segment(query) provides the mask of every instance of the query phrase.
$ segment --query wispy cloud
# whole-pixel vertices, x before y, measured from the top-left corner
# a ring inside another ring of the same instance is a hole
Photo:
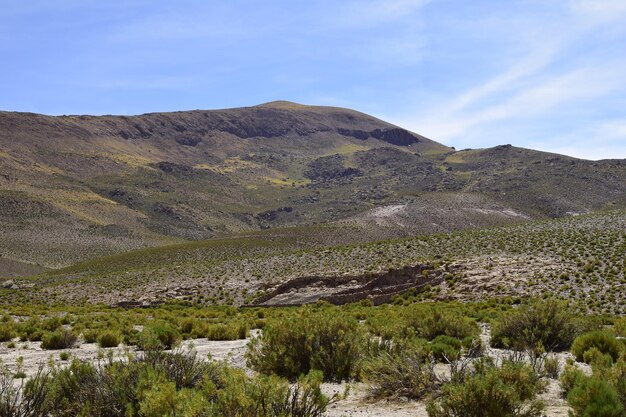
[[[420,105],[394,121],[435,139],[451,144],[461,143],[465,146],[489,144],[493,145],[503,142],[501,124],[508,121],[512,126],[525,120],[527,124],[545,125],[552,116],[554,123],[559,123],[558,119],[568,112],[581,113],[586,104],[592,109],[597,100],[624,92],[626,88],[626,55],[607,54],[611,57],[608,61],[605,55],[598,59],[594,55],[597,51],[581,51],[578,45],[594,34],[595,29],[606,29],[609,21],[615,26],[616,16],[626,16],[626,2],[609,0],[605,2],[580,0],[568,1],[564,16],[559,22],[537,21],[525,31],[518,34],[518,44],[527,46],[529,53],[509,65],[508,69],[448,98],[443,98],[427,109]],[[613,125],[612,133],[606,128],[599,130],[609,138],[624,138],[614,133],[622,131],[623,125]],[[479,131],[483,136],[479,144],[475,142]],[[504,54],[500,57],[504,61],[511,59]],[[520,138],[512,131],[509,137]],[[614,141],[608,140],[607,145],[615,145]]]
[[[423,118],[412,121],[411,124],[424,133],[443,140],[452,140],[479,126],[506,119],[522,119],[542,115],[559,106],[602,96],[626,85],[623,75],[626,71],[626,63],[621,62],[602,69],[593,67],[578,69],[562,75],[555,76],[526,88],[513,89],[512,94],[505,95],[501,100],[494,104],[487,106],[475,108],[468,108],[470,101],[466,92],[459,100],[454,101],[449,108],[438,108],[434,113]],[[493,89],[492,93],[501,93],[501,90]],[[479,88],[480,93],[490,88]],[[492,80],[487,86],[494,84]],[[458,102],[463,102],[462,107]]]

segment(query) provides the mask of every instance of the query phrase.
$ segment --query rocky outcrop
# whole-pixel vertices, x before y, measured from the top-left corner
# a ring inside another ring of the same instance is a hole
[[[417,292],[423,291],[426,287],[440,284],[443,280],[444,274],[454,272],[457,267],[453,266],[435,268],[432,264],[422,264],[391,270],[381,274],[349,275],[330,277],[311,276],[293,279],[271,290],[255,301],[254,305],[278,306],[283,305],[299,305],[319,301],[325,301],[338,305],[356,302],[365,299],[370,300],[376,305],[392,301],[393,297],[411,290]]]
[[[368,132],[361,130],[342,129],[338,129],[338,133],[342,135],[357,138],[355,139],[365,140],[371,137],[377,139],[382,140],[391,144],[399,146],[407,146],[419,142],[419,138],[417,136],[406,130],[401,128],[377,129]]]

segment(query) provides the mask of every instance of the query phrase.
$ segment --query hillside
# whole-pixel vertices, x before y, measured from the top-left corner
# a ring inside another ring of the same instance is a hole
[[[412,292],[427,300],[481,301],[493,297],[521,297],[554,296],[575,301],[595,312],[624,313],[624,305],[618,301],[625,297],[626,210],[608,212],[490,228],[347,245],[321,246],[340,234],[347,241],[358,241],[359,229],[323,226],[258,232],[238,237],[139,250],[94,260],[27,279],[15,280],[20,289],[0,292],[3,302],[14,305],[24,302],[59,302],[63,304],[103,303],[113,305],[132,303],[151,305],[175,299],[205,304],[251,304],[277,305],[306,303],[323,298],[340,304],[366,298],[379,302],[390,301],[393,296]]]
[[[490,226],[626,206],[626,160],[587,161],[508,146],[458,152],[412,132],[352,110],[275,102],[241,109],[144,114],[140,116],[54,116],[0,112],[0,258],[6,263],[22,262],[55,268],[128,250],[217,238],[267,229],[322,224],[352,232],[340,238],[325,233],[315,245],[329,245]]]

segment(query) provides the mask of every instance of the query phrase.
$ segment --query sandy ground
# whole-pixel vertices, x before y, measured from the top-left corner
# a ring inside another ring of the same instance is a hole
[[[331,417],[428,417],[423,402],[397,400],[372,402],[368,397],[368,386],[363,383],[351,383],[349,387],[349,392],[346,398],[330,405],[325,415]],[[16,342],[16,348],[7,348],[6,343],[0,344],[0,360],[13,373],[18,371],[19,357],[23,358],[23,370],[29,377],[38,371],[39,366],[45,366],[52,361],[62,366],[70,362],[60,360],[60,351],[42,350],[39,342]],[[191,341],[185,341],[182,345],[183,349],[194,349],[200,357],[211,358],[218,360],[225,360],[234,366],[245,368],[245,350],[249,339],[230,341],[212,341],[205,339],[198,339]],[[547,391],[540,396],[546,406],[545,417],[568,417],[569,406],[562,397],[558,381],[550,379]],[[110,354],[122,357],[130,350],[124,347],[103,349],[92,343],[83,343],[79,347],[64,351],[82,360],[93,362]],[[330,396],[336,393],[343,394],[348,384],[332,384],[323,384],[323,391]],[[495,358],[504,357],[508,352],[503,350],[488,348],[486,353]],[[489,340],[489,327],[482,325],[482,336],[484,342]],[[557,355],[563,365],[566,359],[572,355],[568,353]]]
[[[350,384],[350,390],[348,396],[342,400],[330,405],[325,414],[328,417],[373,417],[377,416],[384,417],[427,417],[424,403],[412,401],[383,401],[373,402],[368,399],[368,385],[361,383]],[[324,393],[330,396],[336,393],[341,394],[345,391],[346,384],[324,384],[322,388]]]

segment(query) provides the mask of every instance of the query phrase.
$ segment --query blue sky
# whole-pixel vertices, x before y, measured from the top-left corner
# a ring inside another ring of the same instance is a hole
[[[91,0],[5,1],[0,9],[0,109],[55,114],[136,114],[145,112],[238,107],[282,99],[304,103],[348,107],[369,113],[459,149],[493,146],[506,143],[587,158],[626,158],[626,0],[341,0],[233,0],[229,1]]]

